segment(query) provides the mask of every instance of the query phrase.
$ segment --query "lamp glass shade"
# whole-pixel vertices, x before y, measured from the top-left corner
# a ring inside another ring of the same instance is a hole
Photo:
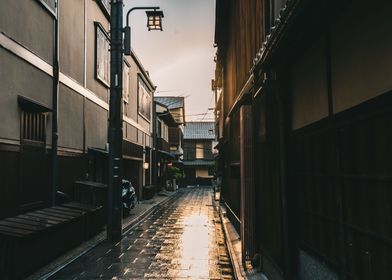
[[[148,162],[144,162],[143,165],[144,170],[145,169],[149,169],[149,163]]]
[[[158,11],[154,10],[155,11],[146,11],[147,17],[147,26],[149,31],[152,30],[161,30],[162,32],[162,19],[164,16],[162,11]]]

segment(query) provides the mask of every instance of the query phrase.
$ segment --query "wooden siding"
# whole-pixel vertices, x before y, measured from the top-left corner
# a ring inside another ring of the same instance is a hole
[[[225,98],[224,99],[224,112],[228,112],[250,76],[250,71],[253,65],[253,59],[255,58],[257,51],[261,48],[263,40],[263,1],[255,0],[249,0],[239,1],[229,0],[224,4],[229,11],[226,28],[228,28],[227,32],[230,36],[224,39],[228,44],[218,45],[219,52],[223,54],[222,60],[223,62],[223,85]]]
[[[184,160],[195,160],[196,158],[196,144],[203,144],[203,152],[204,154],[203,159],[207,160],[211,160],[215,158],[214,157],[212,153],[212,140],[185,140],[183,150],[184,148]]]
[[[179,145],[180,143],[180,135],[181,131],[180,128],[176,127],[169,127],[169,141],[170,145]]]

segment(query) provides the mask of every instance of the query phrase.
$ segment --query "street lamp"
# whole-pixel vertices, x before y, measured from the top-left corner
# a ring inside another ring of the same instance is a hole
[[[147,26],[149,31],[152,30],[158,30],[162,31],[162,19],[164,16],[162,11],[159,11],[156,10],[152,11],[146,11],[147,17]]]
[[[130,9],[127,13],[126,18],[126,25],[124,29],[124,54],[129,55],[131,55],[131,29],[129,25],[129,17],[131,12],[135,10],[146,10],[148,31],[154,30],[158,30],[162,31],[162,19],[164,16],[163,12],[160,10],[160,7],[135,7]]]
[[[161,24],[163,15],[163,11],[157,11],[160,7],[138,7],[130,9],[127,14],[127,23],[126,28],[123,28],[123,0],[111,0],[110,35],[110,89],[109,112],[109,128],[108,132],[109,152],[108,206],[107,233],[107,238],[112,242],[117,242],[121,240],[122,236],[122,199],[121,195],[122,173],[122,136],[123,138],[122,125],[123,120],[121,107],[122,103],[123,61],[123,53],[130,55],[131,53],[130,30],[128,18],[131,11],[136,10],[154,10],[155,14],[148,18],[148,24],[149,30],[162,30]],[[123,43],[123,33],[125,33],[125,39]]]

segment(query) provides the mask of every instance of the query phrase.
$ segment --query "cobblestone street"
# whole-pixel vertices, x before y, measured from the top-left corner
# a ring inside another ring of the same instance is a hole
[[[177,197],[166,205],[162,205],[145,220],[125,234],[121,242],[114,245],[106,242],[98,246],[50,278],[51,279],[180,279],[232,279],[232,269],[223,234],[222,227],[218,214],[213,205],[211,189],[205,188],[194,188],[180,191]]]

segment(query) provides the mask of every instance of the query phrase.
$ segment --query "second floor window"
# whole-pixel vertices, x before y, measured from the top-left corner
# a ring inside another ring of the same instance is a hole
[[[157,136],[158,138],[162,138],[162,123],[159,119],[158,121],[157,130]]]
[[[110,86],[110,54],[109,52],[110,42],[108,34],[104,31],[103,27],[98,23],[95,23],[96,27],[96,78],[107,86]]]
[[[203,143],[196,143],[196,159],[203,159],[204,157],[204,147]]]
[[[128,103],[129,93],[129,87],[130,79],[129,72],[130,74],[130,69],[127,63],[127,62],[124,61],[123,66],[123,98],[124,102]]]
[[[104,12],[107,16],[110,16],[110,0],[99,0],[97,1],[99,5],[100,5]]]
[[[147,88],[144,82],[139,77],[138,88],[138,108],[139,114],[145,118],[146,120],[150,121],[151,117],[151,104],[152,100],[151,95],[147,89]]]
[[[56,16],[57,12],[57,0],[38,0],[43,6],[55,16]]]

